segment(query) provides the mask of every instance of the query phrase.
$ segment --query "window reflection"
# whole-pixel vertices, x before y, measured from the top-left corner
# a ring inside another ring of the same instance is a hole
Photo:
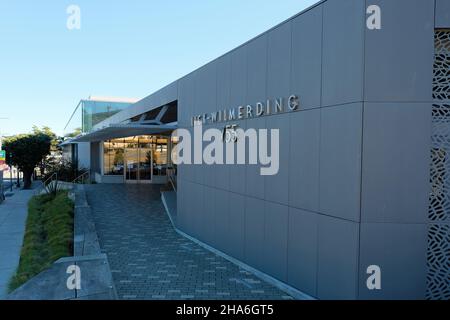
[[[123,140],[112,140],[104,142],[104,175],[124,175],[124,145]]]
[[[162,136],[140,136],[138,137],[131,137],[120,139],[109,140],[104,142],[104,175],[124,175],[127,180],[151,180],[153,176],[163,176],[167,175],[167,168],[169,163],[168,148],[169,138]]]

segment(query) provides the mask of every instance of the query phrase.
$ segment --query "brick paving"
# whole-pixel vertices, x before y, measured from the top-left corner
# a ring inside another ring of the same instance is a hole
[[[209,251],[178,234],[173,228],[162,204],[159,186],[153,185],[117,185],[99,184],[86,186],[86,193],[88,201],[91,206],[102,250],[107,254],[111,267],[115,286],[120,299],[163,299],[178,300],[193,299],[200,300],[235,299],[274,300],[293,299],[290,296],[225,259]]]

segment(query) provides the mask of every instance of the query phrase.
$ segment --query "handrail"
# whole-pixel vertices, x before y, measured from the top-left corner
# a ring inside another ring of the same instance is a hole
[[[55,181],[58,181],[58,174],[59,173],[55,172],[50,177],[45,180],[40,188],[36,189],[35,194],[36,195],[37,195],[41,194],[43,190],[47,190],[48,186]],[[71,182],[72,184],[83,183],[81,184],[87,183],[85,182],[90,180],[85,178],[90,176],[90,172],[86,171]]]
[[[56,180],[56,181],[58,180],[58,176],[57,172],[55,172],[48,178],[44,181],[41,187],[36,189],[35,194],[36,195],[37,195],[41,194],[43,190],[46,190],[47,186],[51,183]],[[55,177],[55,179],[52,178]]]
[[[90,171],[87,171],[85,172],[73,180],[72,183],[77,184],[78,184],[81,179],[81,184],[85,184],[85,177],[88,176],[88,180],[86,181],[90,181]]]
[[[56,172],[54,173],[50,176],[50,177],[45,180],[43,184],[44,186],[44,187],[48,185],[48,183],[46,183],[50,180],[53,181],[54,179],[53,180],[54,175],[56,178],[55,180],[57,180],[57,172]]]

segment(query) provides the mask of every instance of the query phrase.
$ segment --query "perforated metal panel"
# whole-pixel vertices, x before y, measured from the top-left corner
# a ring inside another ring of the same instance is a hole
[[[436,30],[435,35],[435,56],[434,69],[433,92],[433,98],[439,100],[450,100],[450,53],[450,34],[449,30],[442,30]]]
[[[431,167],[431,191],[429,211],[429,220],[435,222],[448,222],[450,215],[450,129],[450,104],[443,103],[441,104],[433,104],[432,113],[433,111],[433,126],[432,145],[431,156],[432,160]]]
[[[427,287],[427,298],[435,300],[443,299],[450,300],[450,290],[449,286],[450,282],[449,274],[450,266],[449,258],[450,246],[450,226],[447,224],[429,224],[428,245],[428,264]]]
[[[440,29],[435,31],[435,48],[436,52],[434,66],[433,96],[434,102],[432,109],[432,138],[431,161],[431,189],[429,211],[428,252],[427,299],[450,299],[450,183],[450,29]]]

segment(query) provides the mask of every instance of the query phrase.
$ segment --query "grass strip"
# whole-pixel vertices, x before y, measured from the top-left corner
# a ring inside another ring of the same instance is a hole
[[[62,257],[73,256],[73,227],[74,207],[73,202],[69,199],[67,191],[61,191],[54,195],[50,194],[35,196],[28,202],[28,214],[23,244],[18,269],[9,284],[9,290],[10,292],[19,287],[33,277],[51,266],[52,263]]]

